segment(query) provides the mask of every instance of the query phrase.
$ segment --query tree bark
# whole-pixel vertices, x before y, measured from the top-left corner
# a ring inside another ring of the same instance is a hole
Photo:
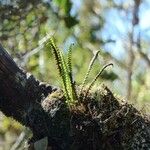
[[[38,116],[36,116],[36,112],[41,118],[40,114],[43,115],[43,116],[42,121],[45,116],[44,112],[40,104],[42,99],[44,98],[50,93],[56,90],[57,89],[47,84],[40,82],[36,79],[30,74],[25,72],[16,65],[16,64],[10,56],[2,46],[0,44],[0,109],[6,116],[11,117],[18,121],[22,124],[30,128],[33,132],[34,133],[40,133],[41,135],[42,137],[41,128],[39,132],[39,129],[38,124],[36,124],[37,119],[38,121]]]
[[[114,97],[111,91],[106,87],[105,87],[90,94],[82,104],[78,105],[74,108],[70,109],[65,102],[62,91],[52,86],[41,83],[32,76],[19,68],[0,44],[0,110],[7,116],[13,118],[32,130],[33,134],[33,138],[29,141],[31,149],[36,149],[37,142],[46,137],[48,140],[48,144],[47,149],[58,150],[105,150],[110,149],[137,150],[146,150],[150,149],[150,121],[131,105],[126,103],[122,103]]]

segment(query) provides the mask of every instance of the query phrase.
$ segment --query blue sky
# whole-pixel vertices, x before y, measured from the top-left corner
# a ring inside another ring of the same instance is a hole
[[[102,33],[102,36],[107,39],[112,38],[116,40],[116,43],[114,44],[107,44],[104,48],[108,51],[112,53],[115,57],[122,59],[122,56],[126,54],[125,50],[123,47],[124,42],[128,39],[127,34],[130,30],[131,31],[131,16],[130,12],[126,17],[126,14],[115,9],[111,9],[107,11],[105,15],[107,19],[104,29]],[[139,17],[140,19],[139,25],[135,27],[135,39],[139,33],[140,32],[143,39],[150,42],[150,18],[150,1],[146,1],[141,4],[140,9]],[[148,51],[150,51],[149,49]]]

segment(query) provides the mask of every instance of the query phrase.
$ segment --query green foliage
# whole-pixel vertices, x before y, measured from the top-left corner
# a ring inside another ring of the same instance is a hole
[[[72,7],[72,2],[69,0],[56,0],[54,1],[60,9],[59,15],[63,18],[65,23],[66,27],[70,28],[79,23],[79,21],[75,18],[77,17],[71,16],[70,12]]]
[[[118,75],[112,71],[108,72],[106,71],[105,70],[101,76],[102,79],[113,81],[117,79],[118,79]]]
[[[70,16],[65,16],[64,19],[66,27],[70,28],[74,26],[79,23],[78,19],[77,21],[76,18],[69,15]]]
[[[65,58],[61,50],[57,48],[57,46],[55,44],[53,39],[51,38],[49,42],[49,44],[53,52],[60,76],[62,78],[64,94],[66,99],[66,102],[70,105],[74,105],[77,101],[77,100],[79,101],[76,90],[75,86],[75,82],[73,81],[72,72],[72,65],[71,61],[72,51],[72,44],[68,50],[67,59],[66,61]],[[90,62],[87,72],[82,83],[81,88],[79,95],[80,98],[80,96],[84,87],[88,77],[93,67],[95,61],[98,56],[98,55],[100,51],[97,51]],[[86,98],[89,92],[92,88],[94,84],[98,78],[102,73],[108,66],[112,66],[113,65],[112,63],[103,67],[93,80],[86,91],[86,93],[84,99]]]
[[[72,6],[72,4],[70,0],[54,0],[54,1],[60,8],[61,6],[61,10],[62,8],[65,14],[69,14]]]
[[[60,76],[62,79],[64,93],[66,100],[66,102],[70,105],[74,104],[76,102],[77,98],[76,90],[75,88],[75,84],[73,80],[72,73],[71,57],[71,53],[72,49],[71,47],[69,48],[67,57],[67,61],[66,61],[62,52],[60,49],[58,49],[53,40],[54,39],[50,39],[49,43],[54,55]]]

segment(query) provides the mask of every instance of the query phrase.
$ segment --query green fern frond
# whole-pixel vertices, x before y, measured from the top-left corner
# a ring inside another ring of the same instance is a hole
[[[113,66],[113,64],[111,63],[106,65],[105,65],[96,76],[91,83],[88,88],[86,92],[85,97],[86,98],[89,92],[92,88],[96,81],[103,72],[108,66]]]
[[[68,50],[67,58],[68,70],[71,74],[72,72],[72,61],[71,63],[72,55],[72,46],[74,45],[71,44]],[[70,77],[72,80],[72,73]]]
[[[66,73],[66,78],[68,85],[67,86],[70,96],[70,100],[73,101],[72,90],[72,84],[71,86],[72,82],[72,79],[73,81],[72,76],[72,67],[71,60],[72,50],[71,45],[68,51],[66,65],[67,68]]]
[[[55,61],[56,59],[56,64],[58,68],[59,73],[61,76],[62,72],[61,59],[61,57],[59,51],[58,51],[56,46],[53,40],[54,39],[50,39],[50,42],[47,44],[50,44],[50,46],[52,49],[52,51],[54,55]]]
[[[62,53],[57,47],[54,42],[52,38],[51,38],[49,43],[51,48],[52,48],[53,53],[56,61],[56,64],[58,68],[59,73],[62,79],[64,92],[66,99],[69,100],[69,96],[67,88],[66,75],[66,70],[67,70],[63,55],[62,54]]]
[[[71,101],[70,90],[70,80],[68,74],[68,69],[67,64],[63,55],[61,51],[61,56],[62,56],[61,60],[63,73],[61,77],[62,77],[64,82],[65,82],[64,87],[65,85],[65,90],[67,94],[67,100],[68,102]]]
[[[71,62],[72,58],[72,48],[73,44],[71,44],[68,51],[67,58],[67,59],[68,73],[70,81],[71,84],[69,85],[71,86],[70,89],[72,92],[72,99],[73,101],[77,100],[77,95],[75,87],[75,82],[73,81],[72,68],[72,60]]]
[[[87,73],[86,74],[84,78],[83,82],[81,86],[80,95],[82,93],[83,87],[84,87],[88,77],[92,69],[94,63],[97,58],[100,51],[99,50],[97,51],[96,52],[91,61],[90,62]]]
[[[66,102],[70,104],[70,105],[75,103],[76,99],[77,99],[76,94],[75,84],[74,84],[72,76],[72,70],[71,55],[72,51],[70,46],[70,48],[67,55],[67,62],[65,59],[63,54],[61,50],[58,49],[53,40],[54,39],[50,39],[50,42],[49,43],[51,47],[54,54],[55,60],[56,60],[56,64],[58,67],[59,73],[61,78],[62,78],[64,93],[66,98]]]

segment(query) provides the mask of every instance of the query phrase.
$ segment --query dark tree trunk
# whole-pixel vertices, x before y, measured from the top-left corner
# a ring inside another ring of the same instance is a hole
[[[80,104],[74,108],[68,108],[68,106],[65,102],[62,91],[51,86],[50,85],[42,84],[31,75],[25,72],[18,67],[9,55],[0,44],[0,109],[6,116],[11,117],[23,124],[31,129],[33,133],[33,138],[29,141],[30,145],[34,146],[34,143],[47,136],[48,142],[48,146],[53,150],[109,150],[113,149],[134,150],[146,150],[150,149],[150,121],[131,105],[124,103],[120,103],[113,95],[109,89],[105,87],[88,96],[81,106]]]
[[[6,116],[11,117],[18,121],[24,125],[31,128],[34,134],[34,130],[38,135],[38,131],[40,134],[41,128],[39,131],[38,129],[38,125],[40,124],[36,124],[36,122],[39,118],[37,117],[40,117],[35,115],[39,114],[42,114],[44,119],[45,115],[46,114],[43,115],[44,112],[40,104],[41,102],[47,95],[56,90],[56,89],[49,85],[45,84],[42,83],[37,80],[30,74],[25,72],[19,68],[10,56],[0,44],[0,109]],[[42,137],[42,132],[41,135]]]

